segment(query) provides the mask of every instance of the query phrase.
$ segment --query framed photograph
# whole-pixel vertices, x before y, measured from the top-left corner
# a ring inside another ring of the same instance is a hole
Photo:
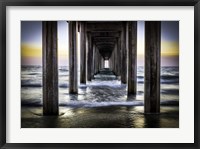
[[[200,2],[189,0],[165,0],[161,1],[153,0],[146,0],[142,1],[136,0],[114,1],[70,0],[46,0],[38,1],[2,0],[0,4],[1,14],[1,37],[0,41],[1,49],[0,60],[1,78],[0,103],[1,107],[0,126],[0,148],[113,148],[182,148],[195,149],[199,148],[199,104],[198,100],[199,72],[199,26]]]

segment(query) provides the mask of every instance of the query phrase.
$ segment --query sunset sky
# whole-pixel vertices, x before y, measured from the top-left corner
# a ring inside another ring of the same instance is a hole
[[[21,24],[21,59],[22,65],[42,65],[42,22],[40,21],[22,21]],[[162,21],[161,28],[161,65],[164,66],[178,66],[179,64],[179,22],[177,21]],[[58,24],[58,55],[59,65],[65,66],[68,65],[68,23],[65,21],[59,21]],[[138,63],[139,66],[143,66],[144,62],[144,22],[139,20],[138,25],[138,39],[137,43]]]

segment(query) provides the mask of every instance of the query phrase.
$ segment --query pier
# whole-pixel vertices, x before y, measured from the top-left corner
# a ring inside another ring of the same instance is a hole
[[[77,33],[80,33],[80,84],[86,84],[92,80],[96,74],[101,73],[105,65],[105,62],[108,62],[109,70],[115,74],[116,76],[121,78],[121,83],[127,85],[127,95],[136,95],[137,91],[137,21],[68,21],[69,27],[68,26],[69,40],[69,94],[78,94],[78,81],[77,56]],[[145,101],[144,109],[145,113],[160,113],[160,59],[161,37],[161,21],[145,21],[145,72],[144,103]],[[43,75],[43,115],[58,115],[59,111],[58,102],[58,67],[57,44],[57,21],[43,21],[42,31]]]

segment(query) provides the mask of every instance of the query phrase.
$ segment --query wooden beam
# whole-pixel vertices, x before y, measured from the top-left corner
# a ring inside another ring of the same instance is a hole
[[[132,94],[135,95],[136,95],[137,89],[137,21],[133,21],[129,22],[129,35],[128,33],[129,41],[128,58],[128,95]]]
[[[120,39],[119,37],[117,43],[117,47],[118,53],[117,51],[118,59],[118,75],[121,76],[121,44]]]
[[[121,53],[122,51],[121,56],[122,54],[121,61],[121,68],[124,70],[122,71],[121,72],[121,83],[126,84],[127,82],[127,48],[126,44],[127,40],[126,37],[127,39],[127,22],[123,22],[122,32],[121,37]]]
[[[120,37],[120,32],[118,31],[114,31],[110,32],[112,31],[100,32],[96,31],[92,31],[91,34],[92,37]]]
[[[92,43],[91,34],[89,33],[87,33],[87,42],[88,40],[87,44],[88,42],[87,51],[87,80],[90,81],[91,81],[92,77],[91,75],[91,71],[92,57],[93,53],[92,55]]]
[[[76,21],[69,21],[69,32],[68,30],[69,34],[69,93],[72,94],[77,94],[78,92],[77,75],[77,44],[76,46],[77,40],[76,42],[77,38],[76,36],[77,30]]]
[[[161,22],[159,21],[148,21],[146,22],[145,23],[145,91],[144,96],[145,94],[145,113],[160,113],[160,62],[161,42]]]
[[[85,22],[80,22],[80,38],[81,36],[80,45],[80,83],[86,84],[86,36],[85,27],[86,29],[85,24]]]
[[[93,23],[87,22],[87,31],[91,31],[89,32],[94,31],[116,31],[114,32],[119,31],[121,31],[122,23],[120,22],[102,22],[101,21]]]
[[[57,22],[55,21],[43,21],[42,24],[42,54],[43,74],[43,114],[46,115],[58,115],[59,112],[58,107],[58,69],[57,50]]]

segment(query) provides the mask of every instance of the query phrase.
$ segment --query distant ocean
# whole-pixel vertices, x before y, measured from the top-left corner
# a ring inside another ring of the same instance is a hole
[[[79,91],[78,95],[69,95],[68,90],[68,86],[69,72],[68,67],[61,66],[59,69],[59,106],[78,107],[99,107],[120,105],[121,106],[134,106],[143,105],[144,101],[144,67],[139,66],[137,70],[137,97],[127,97],[127,89],[126,85],[121,84],[120,80],[116,79],[98,79],[98,76],[96,76],[97,79],[90,82],[85,85],[79,83]],[[42,66],[21,66],[21,106],[27,106],[36,107],[42,105]],[[161,104],[165,105],[178,105],[179,101],[179,67],[161,67]]]

